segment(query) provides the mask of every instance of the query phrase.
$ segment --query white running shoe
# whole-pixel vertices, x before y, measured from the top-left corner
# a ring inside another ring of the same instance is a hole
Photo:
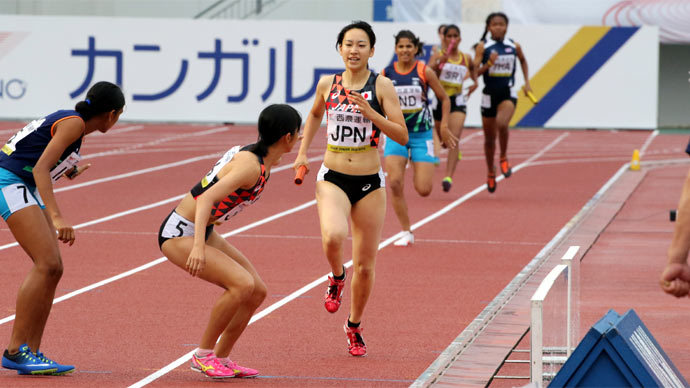
[[[414,236],[412,232],[410,231],[405,231],[402,237],[396,241],[394,243],[395,246],[408,246],[413,244],[414,242]]]

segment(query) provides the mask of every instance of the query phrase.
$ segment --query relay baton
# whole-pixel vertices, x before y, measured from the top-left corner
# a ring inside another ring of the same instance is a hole
[[[539,103],[536,97],[532,92],[533,91],[528,91],[527,93],[527,97],[535,104]]]
[[[303,181],[304,175],[306,174],[307,170],[306,166],[305,165],[301,165],[298,169],[295,176],[294,181],[296,185],[301,185]]]

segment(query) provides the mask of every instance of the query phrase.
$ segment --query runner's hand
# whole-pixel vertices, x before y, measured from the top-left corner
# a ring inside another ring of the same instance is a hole
[[[445,146],[450,149],[454,149],[457,145],[458,139],[450,130],[447,124],[441,124],[440,132],[442,141]]]
[[[74,244],[75,238],[75,233],[73,227],[61,217],[59,216],[52,219],[54,227],[57,233],[58,240],[64,243],[68,243],[70,246]]]
[[[663,291],[674,296],[679,297],[687,296],[690,292],[690,265],[683,263],[671,263],[666,266],[660,278],[660,285]]]
[[[361,114],[365,117],[371,121],[374,116],[375,112],[364,97],[359,93],[354,91],[350,91],[349,98],[351,103],[356,104]]]
[[[472,84],[472,85],[468,87],[468,90],[466,100],[470,98],[469,97],[478,87],[479,86],[475,83]]]
[[[203,248],[199,249],[195,247],[191,251],[186,264],[186,268],[189,273],[193,276],[197,276],[204,270],[205,266],[205,256]]]
[[[293,165],[293,169],[297,172],[300,166],[305,166],[307,170],[307,174],[309,171],[309,163],[306,155],[302,155],[298,154]]]
[[[62,175],[71,180],[75,179],[76,177],[80,175],[92,165],[90,163],[81,167],[77,166],[67,172],[66,172]]]
[[[489,58],[489,61],[495,64],[495,62],[499,55],[498,52],[494,51],[491,51]]]

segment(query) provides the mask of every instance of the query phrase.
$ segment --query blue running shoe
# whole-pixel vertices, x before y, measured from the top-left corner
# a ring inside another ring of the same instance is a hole
[[[75,369],[75,367],[71,365],[62,365],[48,358],[41,352],[37,351],[35,355],[39,360],[48,364],[57,369],[56,371],[51,373],[51,375],[64,375],[73,372]]]
[[[20,346],[18,354],[10,355],[6,349],[2,359],[2,368],[17,370],[18,374],[23,375],[39,375],[52,374],[58,370],[56,366],[50,364],[39,359],[34,355],[26,344]]]

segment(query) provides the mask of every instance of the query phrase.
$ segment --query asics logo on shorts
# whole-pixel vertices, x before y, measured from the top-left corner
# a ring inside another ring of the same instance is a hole
[[[362,187],[362,191],[366,191],[370,189],[373,186],[370,184],[366,184],[366,185]]]

